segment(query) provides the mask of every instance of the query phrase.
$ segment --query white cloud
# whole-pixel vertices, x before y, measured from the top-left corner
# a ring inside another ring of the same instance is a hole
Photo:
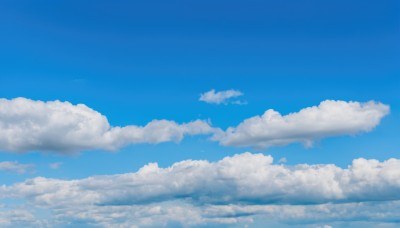
[[[34,169],[34,165],[32,164],[22,164],[18,162],[14,161],[2,161],[4,162],[0,162],[0,171],[4,171],[15,172],[21,174],[28,172],[32,172]]]
[[[25,209],[16,208],[6,208],[2,205],[0,205],[0,227],[4,228],[25,227],[36,227],[40,228],[51,227],[46,221],[36,218],[36,216],[31,212]]]
[[[287,161],[288,160],[284,157],[283,157],[279,159],[278,162],[279,163],[286,163]]]
[[[0,196],[5,199],[21,198],[40,208],[49,208],[59,219],[72,220],[89,220],[94,223],[109,224],[125,222],[130,225],[157,224],[165,225],[172,221],[190,225],[208,223],[234,223],[253,220],[255,215],[265,215],[288,222],[300,222],[304,223],[338,221],[342,218],[349,219],[359,216],[368,216],[376,221],[387,221],[400,216],[400,212],[385,212],[385,208],[395,207],[400,209],[400,159],[389,159],[383,162],[361,158],[355,159],[351,165],[344,169],[331,164],[285,166],[274,164],[272,157],[259,154],[244,153],[213,162],[202,160],[189,160],[178,162],[167,168],[161,168],[155,163],[150,163],[136,172],[109,176],[95,176],[78,180],[64,180],[39,177],[7,186],[0,186]],[[369,210],[357,210],[357,208],[366,208]],[[326,220],[318,220],[318,215]]]
[[[237,100],[232,100],[230,99],[235,98],[243,95],[243,93],[237,90],[232,90],[234,89],[223,91],[217,92],[213,89],[200,95],[199,101],[202,101],[207,103],[216,104],[225,104],[229,103],[243,105],[241,104],[246,104],[246,102]]]
[[[108,204],[112,205],[125,204],[137,204],[186,198],[199,203],[221,203],[242,202],[256,204],[271,204],[280,203],[291,204],[364,201],[400,200],[400,160],[392,159],[381,162],[376,160],[356,159],[346,170],[332,164],[324,165],[309,165],[305,164],[293,166],[274,165],[272,157],[259,154],[244,153],[223,159],[213,163],[201,160],[189,160],[178,162],[167,168],[161,168],[155,163],[151,163],[143,167],[135,173],[130,173],[119,175],[90,177],[85,179],[69,181],[39,177],[7,187],[1,191],[2,195],[14,195],[33,196],[32,200],[45,204],[73,204],[75,198],[78,205],[84,202],[91,204]]]
[[[221,227],[242,227],[246,225],[250,227],[306,227],[313,228],[322,226],[312,224],[323,224],[328,223],[335,227],[399,227],[398,219],[400,215],[400,201],[394,201],[359,203],[304,205],[227,205],[196,205],[180,200],[150,204],[106,206],[92,205],[82,205],[78,207],[62,207],[50,209],[52,217],[45,219],[40,219],[33,212],[19,210],[18,213],[11,211],[0,213],[0,227],[76,227],[111,227],[127,227],[190,227],[194,226]],[[30,203],[30,210],[34,209]]]
[[[245,120],[236,127],[230,127],[224,132],[220,132],[213,137],[213,139],[220,142],[220,144],[228,146],[250,146],[258,148],[264,148],[272,146],[286,145],[291,143],[300,142],[308,146],[312,145],[313,141],[326,137],[340,135],[353,135],[362,132],[366,132],[370,131],[379,124],[381,119],[389,113],[389,106],[372,101],[364,103],[327,100],[322,102],[317,106],[305,108],[296,113],[292,113],[283,116],[272,109],[267,110],[262,116],[256,116]]]
[[[53,163],[50,163],[49,166],[51,169],[59,169],[61,167],[62,163],[63,162],[57,162]]]
[[[53,101],[45,102],[32,100],[24,98],[10,99],[0,99],[0,150],[16,152],[36,151],[50,151],[62,153],[93,149],[116,150],[126,145],[140,143],[158,143],[171,141],[178,142],[186,135],[208,134],[215,130],[207,122],[200,120],[182,124],[178,124],[174,121],[162,120],[154,120],[144,126],[139,126],[131,125],[123,127],[112,127],[105,116],[83,104],[74,105],[68,102]]]
[[[324,101],[318,106],[303,109],[298,112],[283,116],[274,110],[267,110],[262,116],[258,116],[245,120],[236,127],[230,127],[225,132],[216,128],[212,128],[207,121],[197,120],[187,123],[179,124],[173,121],[163,120],[154,120],[143,126],[130,125],[122,127],[111,126],[105,116],[83,104],[74,105],[68,102],[53,101],[45,102],[32,100],[24,98],[17,98],[12,100],[0,99],[0,150],[15,152],[40,151],[48,151],[62,153],[67,153],[93,149],[116,150],[130,144],[146,143],[179,142],[187,135],[214,134],[212,138],[218,141],[223,145],[234,146],[252,146],[261,148],[278,145],[284,145],[295,142],[301,142],[309,146],[315,140],[329,136],[355,134],[372,130],[389,111],[389,107],[383,104],[374,102],[361,103],[357,102],[331,101]]]
[[[311,225],[314,224],[324,224],[329,223],[333,227],[380,227],[379,224],[386,224],[382,227],[399,227],[400,205],[400,201],[383,201],[381,202],[368,202],[348,203],[336,204],[298,205],[217,205],[209,206],[203,210],[203,216],[208,215],[207,217],[215,216],[216,217],[229,217],[239,218],[245,216],[253,218],[253,223],[250,227],[266,227],[265,224],[268,221],[275,221],[281,224],[286,224],[286,227],[321,227],[321,225]],[[281,226],[271,226],[274,227],[283,227]],[[327,226],[329,225],[322,225],[322,227]]]

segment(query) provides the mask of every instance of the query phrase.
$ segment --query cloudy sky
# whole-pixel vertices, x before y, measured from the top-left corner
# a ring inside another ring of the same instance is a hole
[[[0,2],[0,223],[0,227],[310,227],[400,227],[400,142],[398,134],[400,123],[400,5],[398,1],[323,1],[219,1],[25,1]]]

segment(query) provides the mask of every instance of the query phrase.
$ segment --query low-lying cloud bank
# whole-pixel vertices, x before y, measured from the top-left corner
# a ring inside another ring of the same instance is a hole
[[[356,159],[346,170],[331,164],[311,165],[305,164],[293,166],[277,165],[272,163],[272,157],[259,154],[244,153],[231,157],[227,157],[217,162],[210,162],[203,160],[187,160],[176,163],[170,167],[164,168],[158,167],[157,163],[150,163],[134,173],[108,176],[96,176],[78,180],[67,180],[51,179],[40,177],[10,186],[0,188],[0,195],[11,197],[27,197],[33,201],[45,205],[81,204],[106,205],[127,205],[166,201],[180,199],[186,199],[198,204],[226,204],[235,203],[258,204],[310,204],[396,200],[400,200],[400,159],[391,159],[381,162],[376,160]]]
[[[329,164],[310,165],[306,164],[291,166],[274,164],[272,157],[259,154],[244,153],[213,162],[202,160],[189,160],[178,162],[167,168],[161,168],[155,163],[150,163],[136,172],[109,176],[95,176],[78,180],[64,180],[39,177],[8,186],[0,186],[0,196],[4,199],[22,199],[37,207],[51,209],[57,218],[81,219],[85,218],[93,222],[98,219],[97,223],[121,223],[130,221],[130,216],[142,218],[128,223],[138,225],[146,223],[146,215],[164,215],[157,221],[164,225],[169,223],[168,216],[184,224],[213,222],[218,223],[226,223],[242,221],[251,221],[257,215],[272,213],[279,214],[281,210],[288,210],[295,219],[307,222],[314,221],[305,208],[319,209],[321,214],[339,207],[334,205],[350,205],[355,208],[373,204],[388,205],[391,201],[399,209],[400,191],[400,159],[391,159],[381,162],[376,160],[356,159],[345,169]],[[385,217],[377,216],[377,220],[385,221]],[[335,221],[342,219],[338,216],[331,218]],[[393,219],[393,214],[388,213],[387,217]],[[151,223],[155,222],[148,218],[147,222]],[[380,214],[383,209],[378,207]]]
[[[326,100],[316,106],[305,108],[295,113],[291,113],[283,116],[278,112],[272,109],[267,110],[262,116],[256,116],[245,120],[236,127],[230,127],[224,132],[220,132],[214,135],[213,139],[223,145],[228,146],[249,146],[259,148],[264,148],[274,146],[286,145],[292,143],[299,142],[308,146],[312,145],[313,141],[326,137],[342,135],[353,135],[358,133],[370,131],[380,123],[381,119],[389,113],[389,106],[376,102],[371,101],[367,103]]]
[[[29,206],[17,208],[0,205],[0,226],[5,228],[24,227],[96,227],[119,228],[152,227],[257,227],[304,227],[308,228],[349,227],[365,227],[369,228],[380,227],[395,228],[399,227],[400,207],[400,201],[370,202],[335,204],[303,205],[195,205],[182,201],[173,201],[164,203],[137,205],[105,206],[95,206],[85,205],[78,207],[66,207],[50,209],[52,218],[43,218],[44,208]]]
[[[42,102],[44,101],[36,101],[24,98],[9,99],[0,99],[0,150],[14,152],[41,151],[49,151],[61,153],[67,153],[93,149],[116,150],[129,144],[148,143],[154,144],[158,143],[171,141],[178,142],[182,140],[185,135],[191,135],[208,134],[215,131],[206,121],[198,120],[189,123],[179,124],[173,121],[163,120],[154,120],[144,126],[139,126],[131,125],[123,127],[112,127],[105,116],[83,104],[74,105],[68,102],[54,101]]]

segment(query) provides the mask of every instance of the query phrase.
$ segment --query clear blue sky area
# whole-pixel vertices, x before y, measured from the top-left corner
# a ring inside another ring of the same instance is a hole
[[[123,1],[115,2],[101,1],[1,1],[0,6],[0,63],[0,93],[3,98],[25,97],[36,100],[59,100],[85,104],[107,116],[111,125],[120,126],[131,124],[143,125],[154,119],[166,119],[184,122],[196,119],[210,119],[215,126],[222,127],[235,126],[246,118],[261,114],[267,109],[272,108],[284,114],[317,104],[324,99],[363,101],[376,100],[391,106],[391,113],[374,132],[355,136],[324,139],[311,148],[295,145],[258,151],[278,157],[286,157],[291,164],[308,162],[317,163],[335,163],[345,167],[355,158],[360,156],[381,159],[398,156],[399,144],[396,140],[400,117],[399,101],[400,75],[400,22],[398,1]],[[43,163],[61,160],[65,163],[60,174],[39,169],[39,175],[49,176],[78,177],[101,173],[115,173],[135,169],[150,161],[156,161],[165,166],[186,158],[218,159],[247,149],[221,147],[203,137],[187,138],[178,146],[173,143],[131,146],[117,153],[86,153],[77,157],[63,157],[39,154],[18,155],[2,153],[0,158]],[[198,102],[199,94],[211,89],[221,90],[234,89],[241,90],[248,105],[214,105]]]

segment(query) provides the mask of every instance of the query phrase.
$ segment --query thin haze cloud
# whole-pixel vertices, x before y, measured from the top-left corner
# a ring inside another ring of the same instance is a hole
[[[34,165],[32,164],[22,164],[16,161],[2,161],[4,162],[0,162],[0,171],[4,171],[13,172],[20,174],[23,174],[29,172],[33,172],[34,170]]]
[[[207,103],[214,104],[233,104],[242,105],[247,103],[244,101],[237,100],[233,100],[233,98],[236,98],[244,95],[241,91],[232,89],[223,91],[221,91],[217,92],[213,89],[209,91],[201,94],[199,100]]]
[[[60,168],[63,163],[61,162],[57,162],[53,163],[50,163],[49,166],[51,169],[55,170]]]

